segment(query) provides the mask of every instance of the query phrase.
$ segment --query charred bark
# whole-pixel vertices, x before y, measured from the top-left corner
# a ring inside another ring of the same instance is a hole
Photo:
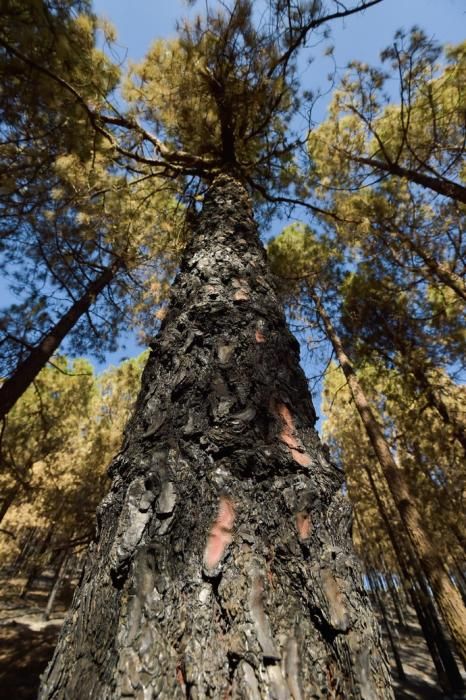
[[[388,668],[379,633],[350,543],[351,514],[347,500],[341,492],[342,475],[325,457],[314,429],[315,415],[299,360],[299,346],[287,328],[256,230],[247,193],[237,181],[222,174],[211,187],[173,289],[171,305],[144,372],[135,414],[127,429],[124,447],[111,466],[113,488],[100,507],[98,540],[91,551],[53,659],[44,676],[41,699],[125,698],[231,698],[304,700],[308,698],[392,698]]]

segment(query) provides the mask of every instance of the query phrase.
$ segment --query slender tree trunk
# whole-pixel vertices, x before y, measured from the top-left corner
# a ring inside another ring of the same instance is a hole
[[[360,157],[350,156],[358,163],[370,166],[377,170],[388,173],[395,176],[402,177],[451,199],[466,204],[466,187],[446,178],[434,177],[413,169],[405,167],[394,162],[383,161],[379,159],[371,157]]]
[[[406,593],[405,588],[403,585],[402,574],[400,569],[396,561],[389,574],[392,582],[393,589],[397,598],[400,609],[401,612],[405,621],[404,625],[407,625],[406,618],[407,620],[409,602]]]
[[[48,620],[52,611],[56,597],[63,582],[70,554],[65,550],[57,567],[52,586],[43,616],[43,620]]]
[[[464,301],[466,301],[466,285],[462,277],[451,270],[444,264],[440,262],[428,253],[426,247],[418,243],[410,236],[400,231],[396,231],[393,235],[399,239],[422,259],[431,274],[455,292],[456,295]]]
[[[462,494],[455,494],[452,489],[453,484],[450,477],[440,488],[435,484],[432,484],[429,498],[434,500],[440,512],[444,511],[445,503],[448,502],[450,514],[454,514],[455,522],[450,516],[445,526],[445,531],[448,535],[449,549],[455,542],[455,552],[459,546],[463,554],[466,554],[466,519],[464,515],[461,511],[462,507]],[[412,440],[408,445],[404,439],[400,437],[400,442],[402,442],[404,451],[407,455],[412,454],[420,470],[425,477],[426,481],[432,481],[432,473],[429,465],[423,460],[421,448],[418,440]],[[450,532],[453,537],[450,537]]]
[[[452,290],[461,300],[466,301],[466,285],[462,276],[456,273],[447,265],[429,253],[427,248],[422,241],[417,241],[415,237],[416,233],[413,231],[406,232],[395,226],[391,220],[384,224],[384,233],[379,232],[380,237],[388,247],[393,258],[399,267],[404,268],[405,264],[393,244],[394,239],[401,243],[404,248],[406,247],[416,254],[425,264],[425,278],[429,281],[433,278],[441,282]]]
[[[309,293],[315,305],[348,383],[356,407],[376,455],[402,521],[431,588],[443,618],[450,632],[461,660],[466,666],[466,609],[460,594],[449,578],[422,522],[421,517],[402,471],[397,466],[378,423],[360,384],[350,361],[344,350],[342,343],[315,291],[310,288]]]
[[[31,588],[38,574],[43,568],[42,556],[47,551],[56,528],[56,524],[54,521],[48,528],[45,536],[39,544],[38,550],[34,553],[34,560],[25,583],[22,588],[20,595],[21,599],[25,597]]]
[[[401,607],[399,598],[398,593],[395,589],[392,578],[385,561],[383,555],[379,554],[382,562],[384,575],[387,585],[388,591],[392,601],[393,607],[399,623],[401,629],[406,630],[406,623],[404,615]]]
[[[15,578],[22,568],[30,555],[34,541],[36,538],[36,534],[37,528],[35,527],[33,528],[28,528],[27,533],[22,545],[21,550],[18,554],[14,561],[12,568],[11,574],[11,578]]]
[[[464,692],[464,684],[455,659],[452,653],[440,623],[421,569],[417,557],[413,556],[412,547],[403,535],[395,530],[393,522],[380,496],[370,470],[366,468],[366,472],[377,504],[378,509],[397,559],[403,581],[415,612],[435,668],[437,673],[440,686],[447,695]]]
[[[8,511],[15,499],[19,492],[20,488],[18,484],[7,490],[3,495],[2,503],[0,507],[0,523],[2,522]]]
[[[447,696],[464,693],[464,684],[455,659],[451,651],[437,615],[434,605],[428,594],[427,587],[423,588],[415,585],[411,580],[408,585],[412,604],[419,622],[438,676],[440,686]]]
[[[393,658],[394,659],[398,677],[400,681],[406,681],[406,675],[402,663],[400,654],[395,639],[396,630],[392,629],[392,624],[387,613],[386,607],[379,592],[383,590],[379,583],[377,574],[374,565],[374,559],[366,548],[364,562],[365,573],[367,577],[373,597],[374,597],[387,634]],[[354,519],[357,524],[359,532],[364,541],[368,542],[367,532],[362,523],[355,513]]]
[[[248,194],[237,181],[223,174],[214,180],[174,285],[170,308],[145,370],[135,414],[127,430],[124,449],[112,464],[113,488],[100,507],[98,541],[91,552],[51,664],[43,677],[41,699],[109,698],[231,698],[301,700],[309,698],[392,698],[387,665],[377,627],[350,542],[348,501],[341,491],[341,474],[325,457],[314,429],[315,415],[299,360],[299,346],[286,327],[254,223]]]
[[[406,681],[406,675],[402,663],[401,658],[394,636],[392,629],[391,621],[390,621],[384,604],[382,598],[379,593],[379,588],[373,571],[369,567],[366,571],[370,584],[371,588],[384,623],[395,663],[398,677],[400,681]]]
[[[465,577],[460,564],[459,564],[454,556],[452,556],[453,562],[454,563],[453,570],[453,574],[454,578],[461,593],[463,600],[466,606],[466,582]]]
[[[122,263],[117,262],[102,271],[98,278],[91,283],[82,296],[78,299],[32,351],[24,361],[19,364],[13,375],[6,380],[0,388],[0,420],[8,413],[32,383],[39,373],[45,366],[66,336],[72,329],[78,321],[90,308],[99,294],[110,284]]]
[[[421,365],[414,364],[411,368],[412,373],[421,389],[424,393],[430,405],[435,408],[443,420],[445,424],[449,426],[454,436],[462,446],[466,453],[466,431],[464,425],[458,421],[448,408],[438,392],[432,385],[427,373]]]

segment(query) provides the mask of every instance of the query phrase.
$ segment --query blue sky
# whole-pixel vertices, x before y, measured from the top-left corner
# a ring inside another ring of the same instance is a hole
[[[384,0],[379,5],[345,20],[334,23],[332,31],[336,48],[337,63],[342,66],[351,59],[376,61],[380,50],[390,43],[395,31],[401,27],[409,28],[416,23],[441,42],[459,42],[465,39],[466,17],[466,3],[462,0]],[[182,0],[94,0],[94,6],[97,13],[106,16],[117,28],[120,46],[127,51],[130,59],[136,60],[141,59],[154,38],[173,36],[176,31],[176,21],[189,13],[202,12],[205,2],[198,0],[193,10]]]

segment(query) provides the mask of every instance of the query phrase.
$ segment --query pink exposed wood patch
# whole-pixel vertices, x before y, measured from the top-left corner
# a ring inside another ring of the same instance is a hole
[[[293,458],[296,462],[302,466],[307,467],[311,465],[312,461],[310,457],[306,452],[302,452],[296,449],[292,449],[291,451]]]
[[[303,449],[302,444],[297,436],[293,418],[290,410],[285,404],[279,403],[273,403],[273,412],[281,419],[283,427],[279,437],[280,441],[287,445],[295,461],[302,466],[309,466],[311,463],[311,458]]]
[[[247,290],[243,288],[240,288],[234,293],[233,298],[236,301],[246,301],[250,298]]]
[[[309,539],[312,529],[312,525],[309,513],[303,512],[298,512],[296,515],[296,524],[298,532],[298,536],[301,541],[304,541]]]
[[[235,518],[235,508],[231,499],[225,496],[221,496],[219,502],[218,513],[209,533],[207,543],[204,554],[204,564],[209,569],[215,568],[222,558],[227,547],[233,540],[232,532]]]

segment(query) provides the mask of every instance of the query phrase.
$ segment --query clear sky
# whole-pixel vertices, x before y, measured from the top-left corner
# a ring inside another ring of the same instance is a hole
[[[345,20],[333,23],[333,34],[336,50],[337,61],[340,66],[352,59],[375,61],[381,49],[391,42],[394,32],[401,27],[408,28],[414,25],[418,25],[441,42],[460,42],[466,38],[466,0],[383,0],[379,5]],[[104,15],[111,20],[118,30],[119,44],[127,50],[129,58],[136,60],[140,59],[155,38],[174,36],[176,29],[176,21],[189,13],[201,13],[204,6],[203,0],[198,0],[193,10],[182,0],[94,0],[94,6],[98,14]]]

